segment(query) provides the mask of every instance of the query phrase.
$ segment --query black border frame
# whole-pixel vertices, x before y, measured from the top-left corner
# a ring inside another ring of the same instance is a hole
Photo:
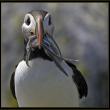
[[[109,2],[110,0],[31,0],[33,1],[29,0],[30,1],[26,0],[0,0],[0,7],[2,3],[30,3],[34,2],[39,3],[45,3],[43,2],[48,3],[48,2],[53,3],[82,3],[80,2],[86,3],[90,2],[91,3],[108,3],[108,9],[109,9],[110,3]],[[38,109],[42,110],[49,109],[72,109],[79,110],[77,109],[81,110],[79,109],[86,110],[84,109],[88,110],[90,109],[93,110],[99,110],[104,109],[102,110],[109,109],[110,109],[110,104],[109,107],[104,107],[106,108],[102,107],[104,108],[98,107],[1,107],[1,102],[0,104],[0,109],[5,109],[3,110],[7,109],[5,110],[10,109],[21,109],[22,110],[27,109],[31,110],[32,109]],[[109,10],[108,11],[108,18],[109,16]],[[108,30],[109,28],[109,24],[108,25]],[[1,22],[0,20],[0,24],[1,26]],[[1,18],[1,13],[0,16]],[[108,32],[109,34],[109,29]],[[108,43],[109,45],[109,40]],[[109,21],[107,22],[109,23]],[[0,31],[1,33],[1,29]],[[1,62],[1,58],[0,60]],[[0,76],[1,78],[1,74]],[[1,94],[0,96],[1,98]]]

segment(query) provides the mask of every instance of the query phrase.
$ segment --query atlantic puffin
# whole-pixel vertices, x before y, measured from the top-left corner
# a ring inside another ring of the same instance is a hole
[[[10,88],[14,98],[17,100],[19,108],[20,107],[79,107],[79,102],[82,97],[86,97],[88,93],[88,87],[86,82],[84,78],[81,73],[73,63],[75,62],[71,59],[65,58],[63,57],[59,48],[53,36],[54,26],[51,15],[47,11],[43,10],[37,10],[35,11],[31,11],[26,14],[22,25],[22,31],[24,35],[24,55],[23,60],[20,61],[16,67],[16,68],[11,77],[10,82]]]

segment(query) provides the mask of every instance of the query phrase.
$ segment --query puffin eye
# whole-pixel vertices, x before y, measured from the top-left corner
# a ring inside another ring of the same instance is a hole
[[[48,25],[51,25],[52,21],[51,23],[51,16],[49,16]]]
[[[25,22],[27,25],[30,25],[30,17],[28,17]]]

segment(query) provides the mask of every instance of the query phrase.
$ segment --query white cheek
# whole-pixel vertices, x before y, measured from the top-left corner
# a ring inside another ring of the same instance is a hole
[[[22,32],[28,37],[32,34],[30,33],[32,30],[36,30],[35,29],[36,24],[34,19],[31,15],[30,17],[30,21],[31,20],[30,24],[28,25],[24,22],[22,26]]]
[[[27,37],[31,35],[30,34],[31,25],[27,26],[24,22],[22,26],[22,31]]]
[[[22,31],[27,31],[27,32],[31,30],[33,30],[31,29],[35,27],[35,23],[31,22],[30,25],[28,25],[25,23],[23,23],[22,27]]]
[[[53,34],[54,29],[54,25],[53,24],[49,25],[48,26],[48,21],[44,21],[43,23],[44,31],[45,32],[52,36]]]

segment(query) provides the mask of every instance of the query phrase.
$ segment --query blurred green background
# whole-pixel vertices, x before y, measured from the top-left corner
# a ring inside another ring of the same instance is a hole
[[[109,69],[108,65],[109,61],[108,54],[108,4],[106,3],[2,3],[1,6],[1,105],[2,107],[6,107],[11,106],[12,103],[14,105],[13,99],[9,90],[9,82],[11,75],[15,68],[15,65],[22,59],[23,55],[23,36],[21,28],[23,22],[24,16],[26,13],[32,10],[42,9],[46,10],[50,13],[51,13],[53,20],[55,26],[54,37],[60,48],[63,55],[64,56],[70,58],[77,59],[80,61],[76,63],[75,63],[83,74],[87,81],[89,90],[87,98],[81,100],[80,105],[82,107],[108,107],[109,105]]]

